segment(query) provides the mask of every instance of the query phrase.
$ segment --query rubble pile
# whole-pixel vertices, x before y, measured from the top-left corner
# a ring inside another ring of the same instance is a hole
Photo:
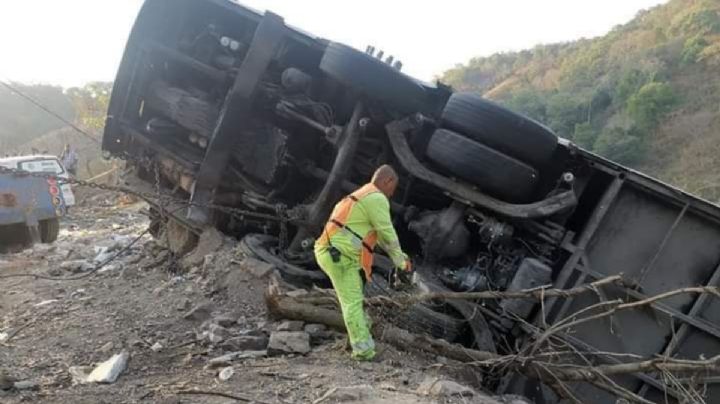
[[[358,364],[345,351],[345,335],[319,324],[268,317],[263,294],[275,271],[273,266],[243,254],[237,242],[213,231],[200,237],[198,247],[174,261],[162,241],[143,234],[148,224],[144,203],[123,206],[99,206],[77,209],[67,218],[57,242],[0,257],[0,275],[29,274],[66,279],[88,275],[74,280],[19,278],[0,279],[0,377],[0,400],[4,403],[37,402],[95,403],[103,399],[118,403],[159,402],[217,403],[214,391],[268,402],[299,403],[361,402],[366,403],[429,403],[433,402],[520,403],[492,398],[473,387],[477,381],[447,365],[448,359],[420,357],[382,345],[378,362]],[[432,375],[434,382],[424,380]]]

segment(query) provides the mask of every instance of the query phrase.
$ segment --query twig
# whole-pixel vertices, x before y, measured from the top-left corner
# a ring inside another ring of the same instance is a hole
[[[501,299],[543,299],[549,297],[568,297],[577,295],[596,290],[598,287],[622,283],[622,278],[619,274],[598,280],[594,282],[569,289],[552,289],[540,288],[528,289],[517,291],[507,291],[503,292],[497,291],[467,292],[435,292],[413,295],[397,298],[401,303],[410,304],[414,304],[431,300],[478,300]],[[367,300],[371,303],[378,299],[372,298]]]

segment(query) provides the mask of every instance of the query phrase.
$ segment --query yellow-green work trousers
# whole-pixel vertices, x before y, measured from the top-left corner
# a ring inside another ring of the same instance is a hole
[[[344,321],[352,348],[352,357],[357,360],[366,361],[372,360],[375,355],[375,345],[369,327],[369,320],[365,314],[363,306],[364,302],[363,285],[360,269],[359,262],[342,255],[339,262],[335,263],[329,253],[327,248],[316,248],[315,254],[317,262],[330,279],[337,296],[342,312]]]

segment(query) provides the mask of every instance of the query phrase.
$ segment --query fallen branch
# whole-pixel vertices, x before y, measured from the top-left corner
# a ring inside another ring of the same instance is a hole
[[[394,301],[398,304],[405,305],[410,305],[433,300],[479,300],[502,299],[529,299],[542,300],[548,297],[567,297],[576,296],[584,293],[597,291],[598,288],[613,284],[622,284],[622,278],[619,274],[598,280],[591,283],[568,289],[556,289],[540,288],[528,289],[517,291],[493,291],[471,292],[430,292],[413,295],[407,295],[394,297]],[[367,303],[371,305],[383,305],[388,304],[388,299],[384,297],[367,299]]]
[[[654,372],[699,374],[710,372],[720,372],[720,355],[706,360],[682,360],[667,358],[648,359],[619,364],[603,365],[577,365],[570,363],[554,363],[549,361],[553,356],[546,352],[524,356],[520,355],[505,355],[470,349],[450,342],[412,333],[388,324],[376,324],[374,334],[377,339],[405,350],[410,349],[445,357],[478,367],[519,372],[529,378],[539,380],[551,386],[558,386],[563,395],[571,394],[563,387],[563,382],[586,382],[632,402],[647,404],[649,401],[620,386],[610,379],[611,376]],[[291,297],[283,294],[279,285],[272,282],[265,296],[270,313],[277,317],[323,324],[339,330],[345,330],[341,312],[326,305],[331,301],[320,292],[309,296]],[[552,296],[571,296],[594,290],[598,287],[618,282],[621,277],[610,277],[581,287],[565,290],[548,289],[530,290],[509,293],[495,292],[463,293],[428,293],[405,299],[403,303],[452,298],[475,299],[500,298],[540,298]],[[620,310],[632,310],[682,293],[710,293],[719,296],[717,288],[699,288],[681,289],[664,293],[638,301],[625,303],[620,300],[600,303],[581,310],[577,314],[583,314],[596,309],[611,307],[601,312],[580,319],[564,320],[540,334],[539,341],[546,340],[556,333],[585,322],[608,316]],[[393,304],[388,298],[378,299],[367,299],[383,305]]]

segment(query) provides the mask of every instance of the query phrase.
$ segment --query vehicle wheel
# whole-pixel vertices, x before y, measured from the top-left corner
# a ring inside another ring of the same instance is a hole
[[[40,221],[40,239],[42,243],[52,243],[57,240],[60,228],[60,223],[58,218],[53,218]]]
[[[539,178],[538,172],[533,168],[511,157],[452,131],[444,129],[437,129],[432,137],[427,148],[427,157],[439,167],[451,174],[476,185],[488,194],[493,195],[510,202],[526,202],[536,188]]]
[[[346,45],[334,42],[329,44],[321,61],[319,68],[328,75],[343,84],[353,88],[371,99],[375,99],[403,113],[411,113],[423,110],[427,96],[425,89],[422,84],[380,60]]]
[[[249,234],[244,237],[240,244],[241,251],[247,255],[268,263],[274,265],[286,281],[298,286],[308,286],[319,285],[327,287],[331,284],[326,275],[320,270],[308,270],[287,262],[277,254],[278,239],[274,237],[261,234]]]
[[[413,306],[402,312],[398,313],[396,318],[393,312],[389,314],[394,325],[412,332],[428,334],[436,338],[441,338],[450,341],[455,341],[462,336],[466,325],[464,320],[435,310],[431,306],[424,304],[418,304]],[[365,293],[367,297],[382,296],[392,296],[398,292],[394,291],[384,277],[380,275],[374,274],[373,281],[365,285]]]
[[[557,136],[547,127],[527,117],[522,116],[477,95],[466,93],[455,93],[449,99],[442,114],[442,126],[463,134],[486,145],[532,165],[542,167],[550,161],[558,144]]]

